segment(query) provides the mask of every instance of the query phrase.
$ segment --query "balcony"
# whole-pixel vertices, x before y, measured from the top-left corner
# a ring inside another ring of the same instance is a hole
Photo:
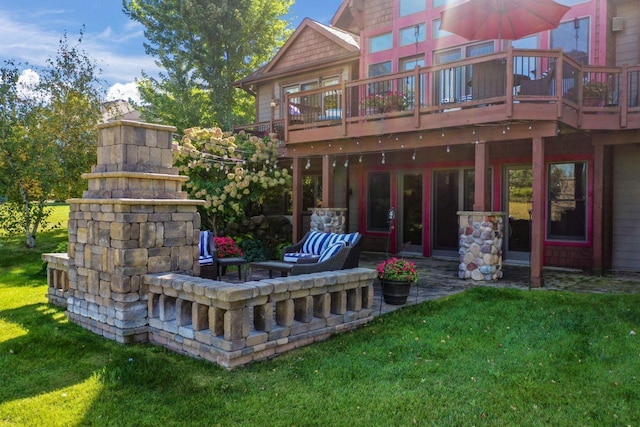
[[[602,131],[640,128],[640,108],[638,104],[640,81],[640,66],[604,67],[582,65],[559,50],[533,50],[509,49],[503,52],[374,78],[345,82],[341,84],[287,95],[283,102],[287,114],[285,120],[267,122],[237,127],[259,134],[274,132],[283,140],[288,148],[298,144],[409,132],[425,132],[446,129],[542,121],[558,123],[565,128],[592,131]]]

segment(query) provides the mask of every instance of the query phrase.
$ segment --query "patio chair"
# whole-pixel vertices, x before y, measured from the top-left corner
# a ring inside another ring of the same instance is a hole
[[[555,78],[555,67],[551,67],[551,69],[543,76],[539,79],[531,80],[524,80],[520,82],[520,95],[527,95],[542,96],[553,95],[553,86]]]
[[[325,258],[321,257],[316,263],[293,263],[289,275],[294,275],[307,274],[325,271],[332,271],[345,269],[345,264],[353,247],[343,242],[336,244],[335,252],[329,255]]]
[[[201,277],[217,280],[225,274],[228,266],[237,266],[238,270],[238,279],[242,282],[242,270],[244,265],[247,264],[247,260],[242,257],[221,258],[217,256],[217,251],[214,244],[213,235],[209,230],[204,230],[200,232],[199,250],[200,248],[199,258]]]
[[[304,263],[315,262],[315,260],[309,261],[306,259],[308,255],[319,255],[325,247],[329,244],[341,241],[347,242],[351,250],[345,263],[344,268],[346,269],[358,267],[361,250],[363,235],[359,233],[342,234],[308,231],[300,241],[283,249],[283,260],[292,262],[292,258],[299,258],[296,263]]]

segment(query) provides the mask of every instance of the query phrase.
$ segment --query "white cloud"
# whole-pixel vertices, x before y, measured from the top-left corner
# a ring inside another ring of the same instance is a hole
[[[116,83],[110,87],[107,93],[106,101],[123,100],[127,100],[131,99],[137,104],[141,103],[141,99],[135,82],[124,83],[126,84]]]
[[[35,89],[40,82],[40,76],[33,69],[27,69],[22,71],[22,72],[18,79],[18,96],[25,99],[36,99],[40,97],[38,93]]]
[[[153,57],[146,55],[141,45],[144,40],[143,25],[127,21],[123,24],[117,27],[111,25],[101,26],[99,33],[86,30],[80,48],[96,61],[102,77],[106,80],[108,85],[113,85],[118,82],[130,82],[139,77],[142,69],[152,76],[159,71]],[[33,22],[26,21],[25,16],[13,10],[0,7],[0,58],[11,59],[34,66],[46,66],[46,60],[55,56],[63,31],[53,30],[44,25],[53,21],[52,16],[65,16],[66,11],[55,10],[33,11],[30,17],[39,16],[44,19]],[[69,40],[73,45],[76,41],[79,28],[68,31]],[[65,28],[72,28],[75,24],[71,22],[65,22]]]

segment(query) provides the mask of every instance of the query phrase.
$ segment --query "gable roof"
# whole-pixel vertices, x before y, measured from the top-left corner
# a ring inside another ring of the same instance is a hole
[[[336,61],[358,59],[360,52],[360,43],[359,36],[335,27],[325,25],[309,18],[305,18],[273,58],[265,65],[246,77],[234,84],[239,87],[265,79],[274,75],[279,75],[287,73],[292,67],[278,69],[277,65],[287,56],[289,50],[301,39],[304,33],[311,31],[327,39],[332,43],[342,48],[343,54],[325,57],[322,62],[332,63]],[[320,64],[316,63],[305,63],[303,68],[316,67]]]
[[[348,51],[359,54],[360,45],[359,44],[359,36],[334,27],[330,27],[308,18],[304,19],[288,40],[270,62],[266,66],[264,72],[269,73],[281,58],[286,55],[287,49],[293,45],[307,28],[324,35]]]

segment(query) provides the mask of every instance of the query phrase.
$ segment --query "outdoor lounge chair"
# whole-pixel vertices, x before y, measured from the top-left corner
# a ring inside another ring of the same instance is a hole
[[[225,274],[227,266],[237,266],[238,270],[238,279],[242,282],[242,271],[243,267],[248,261],[242,257],[218,258],[213,238],[213,233],[207,230],[203,230],[200,233],[199,250],[200,248],[199,260],[201,273],[200,274],[201,277],[217,280]]]
[[[347,242],[351,250],[350,251],[344,265],[344,269],[357,268],[359,265],[359,261],[363,236],[359,233],[342,234],[308,231],[300,241],[293,245],[283,248],[283,260],[295,262],[294,258],[302,258],[298,263],[301,261],[307,263],[304,259],[306,257],[320,254],[327,244],[343,241]]]
[[[553,88],[555,72],[555,67],[552,67],[548,72],[539,79],[531,80],[524,80],[520,82],[520,95],[533,95],[542,96],[553,95]]]

